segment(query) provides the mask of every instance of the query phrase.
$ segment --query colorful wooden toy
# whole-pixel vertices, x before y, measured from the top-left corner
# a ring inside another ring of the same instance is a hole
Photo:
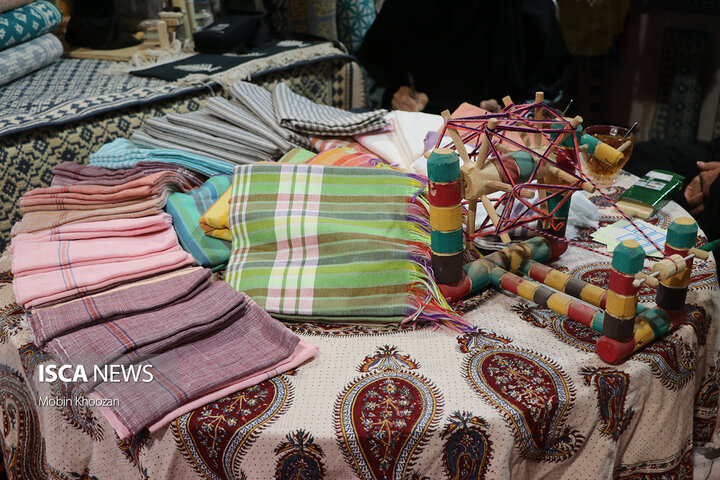
[[[618,163],[623,157],[621,152],[582,132],[582,117],[567,119],[544,104],[542,95],[539,91],[534,104],[516,105],[509,96],[503,99],[505,109],[500,113],[454,120],[447,111],[442,113],[453,144],[433,150],[428,159],[432,262],[439,288],[450,303],[489,287],[500,288],[575,320],[603,334],[596,343],[597,354],[606,362],[616,364],[625,360],[636,350],[661,337],[685,320],[685,300],[694,257],[708,254],[695,248],[697,225],[692,218],[678,218],[669,226],[664,253],[666,257],[654,265],[650,274],[643,272],[645,252],[636,241],[625,241],[616,247],[612,257],[612,268],[607,289],[581,281],[544,264],[558,258],[568,246],[564,234],[572,193],[577,190],[596,191],[596,187],[580,168],[578,158],[582,149],[610,164]],[[463,235],[470,244],[476,237],[495,233],[506,244],[510,242],[509,231],[521,224],[541,234],[463,265]],[[656,307],[648,308],[638,303],[639,290],[643,283],[657,288]],[[475,230],[475,211],[479,199],[489,217]],[[463,227],[462,198],[469,202],[465,231]],[[520,215],[509,214],[518,202],[524,207]],[[469,154],[465,146],[474,144],[476,148]],[[490,195],[501,192],[501,197],[491,200]],[[632,219],[619,210],[633,225]]]

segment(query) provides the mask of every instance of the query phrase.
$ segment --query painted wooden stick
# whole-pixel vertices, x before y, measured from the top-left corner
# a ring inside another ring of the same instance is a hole
[[[428,161],[429,192],[431,239],[431,260],[436,282],[443,284],[451,284],[461,280],[463,271],[463,242],[460,170],[458,154],[450,149],[438,148],[433,151]]]
[[[604,320],[603,335],[619,342],[629,342],[633,337],[633,328],[637,308],[639,288],[634,286],[635,274],[642,270],[645,256],[643,248],[634,240],[625,240],[614,249],[612,260],[612,268],[609,281]]]
[[[661,281],[657,289],[656,305],[669,313],[684,310],[686,296],[691,276],[691,272],[694,256],[689,255],[689,250],[694,247],[697,239],[697,224],[694,219],[687,217],[682,217],[674,220],[668,228],[664,252],[666,256],[677,259],[676,255],[680,256],[680,261],[684,260],[686,268],[674,273],[667,271],[671,274]]]
[[[500,224],[500,219],[498,214],[487,195],[482,195],[481,200],[486,211],[488,216],[493,224],[497,228]],[[511,239],[507,233],[501,233],[500,236],[501,241],[505,244],[510,243]]]
[[[607,296],[607,290],[601,287],[589,283],[577,278],[554,269],[542,263],[529,259],[525,259],[520,266],[519,271],[533,279],[559,291],[601,308],[605,308]]]
[[[534,113],[534,120],[544,120],[544,111],[542,106],[536,106]],[[535,147],[540,148],[542,144],[542,133],[539,132],[535,134],[534,139]],[[539,91],[535,93],[535,103],[540,103],[544,102],[544,92]],[[538,128],[544,128],[544,124],[540,123],[542,124],[538,124]]]

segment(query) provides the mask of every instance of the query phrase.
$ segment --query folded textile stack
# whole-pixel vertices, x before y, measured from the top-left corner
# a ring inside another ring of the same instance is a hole
[[[236,291],[224,282],[211,282],[209,270],[197,268],[184,269],[62,304],[30,311],[27,317],[33,333],[34,343],[49,352],[61,363],[83,367],[89,378],[77,385],[93,398],[113,400],[110,408],[100,408],[121,439],[147,428],[154,432],[181,414],[296,367],[316,355],[317,347],[302,341],[288,329],[272,318],[245,294]],[[115,383],[93,373],[114,364],[137,374],[128,381]],[[212,369],[212,375],[206,375],[207,369]]]
[[[27,309],[35,306],[55,303],[91,293],[128,281],[154,275],[194,263],[192,256],[180,248],[169,214],[161,213],[140,218],[120,218],[112,220],[71,223],[35,233],[15,235],[11,243],[13,282],[17,303]]]
[[[39,0],[34,2],[30,0],[2,0],[0,4],[0,85],[8,83],[54,62],[61,56],[63,49],[61,42],[53,35],[48,33],[60,25],[62,16],[57,7],[47,0]]]
[[[163,162],[178,165],[208,177],[219,174],[232,174],[234,164],[228,161],[210,158],[204,155],[185,152],[170,147],[152,148],[144,148],[124,138],[119,138],[104,145],[89,157],[89,165],[111,169],[125,169],[134,167],[140,162]],[[136,130],[135,134],[142,133]]]
[[[428,214],[424,200],[418,195],[425,186],[416,176],[390,169],[283,164],[256,164],[236,167],[230,200],[229,222],[233,241],[233,249],[226,275],[227,281],[237,289],[245,292],[273,315],[297,321],[308,319],[337,322],[395,323],[421,321],[442,323],[458,329],[464,321],[452,312],[435,285],[427,266],[430,258]]]
[[[294,131],[313,135],[326,136],[338,136],[357,135],[379,130],[389,125],[383,116],[389,112],[385,110],[378,110],[362,113],[354,113],[333,107],[319,104],[293,92],[284,83],[278,83],[273,92],[273,103],[275,116],[280,125]]]
[[[197,263],[203,266],[218,269],[225,267],[230,257],[231,247],[230,239],[221,239],[206,235],[200,224],[200,219],[207,210],[211,208],[221,195],[228,190],[231,183],[231,177],[226,175],[212,176],[202,187],[183,193],[178,192],[170,194],[165,210],[173,217],[173,223],[181,246],[193,256]]]
[[[165,197],[173,190],[189,190],[191,187],[182,175],[178,175],[173,171],[159,171],[126,182],[113,185],[82,184],[65,186],[54,186],[38,188],[26,193],[20,200],[20,212],[24,214],[30,212],[64,210],[90,210],[141,202],[153,197]]]
[[[63,162],[55,166],[52,171],[54,175],[51,185],[56,186],[83,185],[116,185],[138,179],[157,172],[168,171],[182,177],[189,188],[196,188],[204,183],[207,177],[176,164],[150,161],[152,162],[139,162],[133,168],[116,170],[93,166],[83,165],[72,162]]]

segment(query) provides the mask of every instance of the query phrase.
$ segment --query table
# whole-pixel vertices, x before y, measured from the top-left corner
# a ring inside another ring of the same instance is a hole
[[[0,362],[0,401],[3,454],[12,478],[150,478],[154,479],[227,478],[262,479],[273,478],[362,479],[521,478],[585,479],[612,478],[662,478],[692,478],[693,446],[715,439],[718,408],[717,343],[718,287],[713,260],[697,261],[688,295],[688,322],[619,366],[605,365],[593,351],[597,333],[548,310],[535,307],[512,295],[488,290],[458,305],[477,330],[464,334],[444,329],[403,330],[385,327],[290,325],[304,340],[319,345],[319,356],[308,364],[179,417],[170,426],[151,436],[135,436],[122,443],[94,406],[37,406],[36,398],[50,396],[73,398],[78,394],[59,384],[38,383],[38,365],[53,360],[32,345],[20,308],[13,302],[8,255],[0,260]],[[592,283],[606,285],[610,258],[572,246],[553,266]],[[673,203],[650,220],[663,226],[685,213]],[[590,198],[603,210],[602,224],[616,220],[602,196]],[[634,179],[626,175],[608,192],[615,196]],[[580,232],[578,243],[594,247],[587,229]],[[654,302],[654,294],[645,286],[640,301]]]

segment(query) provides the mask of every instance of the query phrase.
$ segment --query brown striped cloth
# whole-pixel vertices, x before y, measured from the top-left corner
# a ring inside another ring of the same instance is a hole
[[[170,171],[184,178],[190,188],[200,187],[208,177],[190,170],[180,165],[154,161],[138,162],[133,168],[121,169],[113,169],[79,164],[72,162],[62,162],[53,168],[54,177],[51,183],[52,186],[84,185],[89,184],[112,186],[128,182],[160,171]]]
[[[68,334],[89,326],[123,317],[130,316],[179,303],[193,296],[196,290],[207,288],[211,274],[210,270],[199,267],[191,267],[185,269],[126,285],[101,293],[87,296],[55,306],[34,309],[29,312],[26,317],[33,333],[33,341],[35,345],[42,348],[47,342],[60,335]]]
[[[161,419],[168,413],[185,404],[258,372],[266,371],[289,357],[299,342],[299,338],[244,294],[238,292],[245,300],[247,308],[224,327],[192,342],[179,345],[147,360],[154,379],[149,382],[135,381],[120,383],[105,382],[96,387],[93,396],[113,400],[115,406],[110,407],[111,415],[106,415],[118,432],[125,429],[132,434],[136,434]]]
[[[80,185],[56,186],[37,188],[26,193],[20,200],[20,212],[24,214],[31,211],[56,210],[74,210],[77,205],[82,209],[87,209],[87,206],[110,206],[117,203],[126,204],[133,201],[140,201],[149,197],[169,191],[188,191],[190,187],[183,177],[169,171],[161,171],[120,184],[110,186],[90,184]]]
[[[167,192],[161,195],[157,195],[135,202],[125,202],[119,205],[110,205],[106,207],[83,210],[36,211],[24,214],[22,220],[13,226],[11,232],[13,236],[23,233],[33,233],[67,224],[81,222],[90,222],[126,218],[136,218],[159,214],[163,212],[163,208],[167,200]]]

